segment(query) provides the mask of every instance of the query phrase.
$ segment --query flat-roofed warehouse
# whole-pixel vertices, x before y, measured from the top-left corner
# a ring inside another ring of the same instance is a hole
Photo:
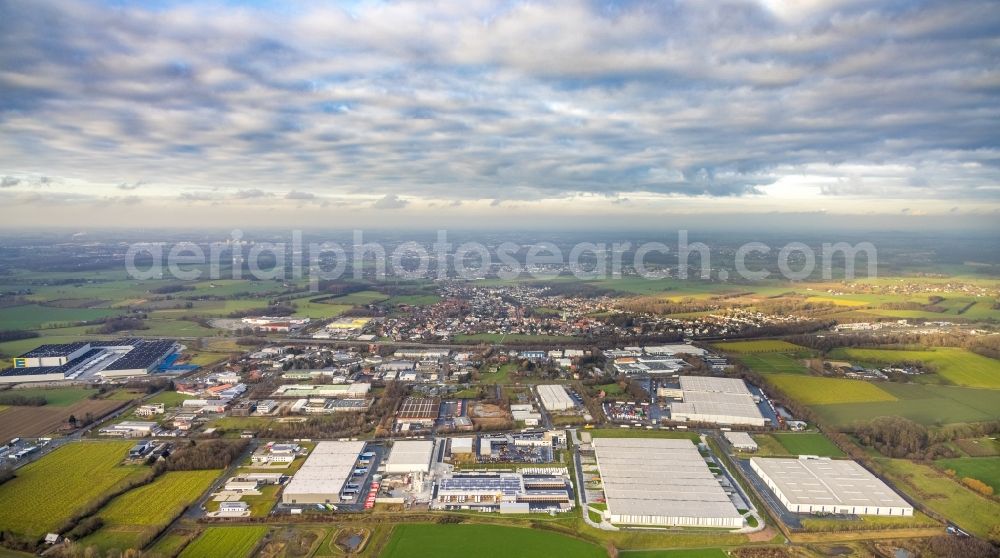
[[[0,383],[14,383],[70,380],[97,375],[106,377],[144,376],[160,366],[167,357],[175,353],[179,347],[175,342],[167,340],[146,340],[135,338],[124,338],[114,341],[84,341],[65,344],[46,344],[13,359],[13,367],[0,370]]]
[[[737,528],[743,527],[743,519],[691,440],[676,439],[593,438],[593,445],[604,488],[610,521],[619,524]]]
[[[284,489],[281,501],[286,504],[320,504],[341,502],[340,494],[345,483],[352,474],[359,455],[364,451],[365,441],[323,441],[318,443],[301,467]]]
[[[737,450],[754,452],[758,450],[758,445],[754,439],[746,432],[734,432],[730,431],[724,433],[724,436],[729,443]]]
[[[765,426],[767,422],[758,408],[757,400],[742,379],[692,376],[679,376],[679,388],[666,388],[657,392],[667,397],[681,398],[683,402],[675,402],[670,404],[670,415],[672,420],[683,422],[697,422],[721,424],[734,424],[754,426]]]
[[[427,474],[430,470],[430,463],[434,448],[434,442],[430,440],[413,440],[409,441],[395,441],[393,445],[385,466],[386,473],[395,473],[400,474],[422,472]]]
[[[574,403],[562,385],[538,385],[537,390],[542,403],[546,410],[553,411],[561,411],[574,408]]]
[[[755,457],[750,460],[751,467],[789,511],[799,513],[830,513],[839,514],[913,516],[913,507],[883,482],[854,461],[801,456],[797,459],[785,458],[765,458]]]

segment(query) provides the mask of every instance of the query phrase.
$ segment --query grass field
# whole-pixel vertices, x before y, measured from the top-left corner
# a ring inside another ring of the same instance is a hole
[[[238,527],[209,527],[196,539],[187,546],[180,555],[180,558],[201,558],[212,557],[243,558],[248,556],[255,549],[259,542],[267,532],[268,528],[260,526],[240,526]]]
[[[806,374],[808,371],[807,367],[798,359],[785,353],[776,353],[767,353],[747,354],[737,357],[747,366],[758,373],[765,374]]]
[[[1000,457],[971,457],[967,458],[946,459],[935,461],[936,465],[943,470],[950,469],[956,471],[956,478],[970,477],[981,481],[992,487],[995,493],[1000,494]]]
[[[982,438],[962,439],[954,441],[957,447],[969,456],[974,457],[993,457],[1000,456],[1000,441],[993,438],[984,437]]]
[[[757,452],[752,453],[747,453],[743,455],[750,456],[755,455],[763,457],[780,456],[790,456],[788,451],[772,434],[756,433],[751,435],[758,446]]]
[[[897,398],[874,384],[859,380],[819,377],[799,375],[774,374],[767,377],[768,381],[789,396],[806,405],[882,402],[896,400]]]
[[[935,370],[937,374],[954,384],[963,386],[1000,389],[1000,361],[976,354],[959,348],[939,347],[926,350],[861,349],[847,348],[837,349],[831,352],[832,358],[872,363],[889,364],[911,361],[919,361],[925,363]]]
[[[1000,514],[1000,502],[980,496],[965,488],[941,472],[927,465],[901,459],[880,458],[875,460],[880,472],[886,476],[899,488],[915,499],[920,501],[930,509],[954,522],[961,527],[983,538],[997,525]]]
[[[617,396],[625,394],[625,390],[617,383],[610,383],[606,384],[594,386],[594,389],[598,391],[604,391],[607,396]]]
[[[380,556],[384,558],[442,558],[475,556],[479,558],[498,558],[512,556],[523,558],[603,558],[607,556],[605,550],[593,544],[577,539],[546,531],[493,525],[475,525],[401,524],[394,528],[390,539]]]
[[[111,442],[87,442],[73,443],[57,449],[45,457],[18,470],[16,478],[0,486],[0,524],[4,529],[25,535],[39,537],[58,528],[68,519],[99,497],[120,485],[131,476],[145,474],[145,468],[137,466],[118,466],[119,462],[126,456],[132,442],[115,441]]]
[[[744,354],[764,353],[773,352],[788,352],[809,351],[806,348],[780,340],[753,340],[751,341],[736,341],[713,343],[712,345],[720,350],[733,353]]]
[[[92,320],[122,314],[120,310],[108,308],[67,308],[44,306],[36,304],[9,307],[0,309],[0,330],[8,330],[21,329],[28,330],[48,326]]]
[[[836,446],[825,436],[821,433],[795,433],[777,432],[772,434],[789,453],[793,455],[816,455],[824,457],[842,457],[846,454]]]
[[[314,319],[324,319],[336,317],[351,309],[354,306],[339,304],[331,304],[320,302],[313,302],[306,298],[293,300],[297,310],[292,315],[296,317],[308,317]]]
[[[376,291],[360,291],[332,298],[328,301],[333,304],[350,305],[366,305],[385,300],[389,298],[387,295]]]
[[[968,422],[978,422],[1000,419],[1000,390],[979,389],[949,386],[932,386],[885,382],[878,384],[880,388],[896,397],[895,401],[817,405],[812,407],[824,421],[834,426],[845,427],[880,416],[897,415],[928,426]]]
[[[509,334],[511,335],[500,334],[483,333],[479,334],[464,334],[455,336],[455,342],[475,342],[495,344],[502,344],[503,342],[518,343],[562,342],[574,340],[572,336],[553,335]]]
[[[96,393],[97,389],[75,388],[71,387],[69,388],[53,388],[49,389],[41,388],[32,388],[11,390],[0,392],[0,397],[17,395],[30,398],[37,397],[44,397],[48,405],[64,407],[68,406],[85,399]]]
[[[167,408],[178,406],[186,399],[192,399],[192,396],[181,394],[175,391],[164,391],[149,399],[146,403],[147,404],[163,403],[166,409]]]
[[[178,471],[164,473],[151,483],[132,490],[114,499],[95,514],[104,519],[104,526],[96,532],[83,540],[84,545],[94,545],[104,550],[112,548],[124,549],[137,548],[166,526],[209,487],[222,471],[216,470]]]

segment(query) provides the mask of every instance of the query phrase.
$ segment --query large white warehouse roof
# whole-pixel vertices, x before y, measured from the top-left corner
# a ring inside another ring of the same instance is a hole
[[[765,458],[753,457],[750,465],[790,511],[806,513],[843,513],[859,515],[912,515],[914,508],[883,482],[853,460],[834,460],[827,458]]]
[[[690,440],[659,439],[595,438],[593,444],[604,487],[609,513],[613,523],[660,525],[699,526],[738,528],[743,525],[743,519],[695,446]]]
[[[557,411],[570,409],[574,407],[574,403],[562,385],[539,385],[537,389],[543,405],[548,411]]]
[[[283,502],[293,502],[301,497],[308,498],[317,495],[326,495],[322,500],[339,501],[340,490],[352,473],[359,454],[364,450],[365,442],[325,441],[318,443],[302,466],[283,490]]]
[[[731,378],[726,378],[703,376],[679,376],[680,389],[685,392],[714,392],[732,394],[743,394],[748,396],[752,395],[743,379]]]
[[[434,442],[429,440],[413,440],[409,441],[398,441],[394,442],[389,456],[386,462],[386,473],[394,473],[429,472],[431,459],[434,447]]]

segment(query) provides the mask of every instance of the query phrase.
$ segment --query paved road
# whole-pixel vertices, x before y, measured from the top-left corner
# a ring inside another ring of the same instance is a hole
[[[212,493],[217,492],[230,477],[234,476],[236,470],[257,448],[260,442],[256,439],[252,439],[242,454],[233,460],[224,473],[218,477],[206,491],[202,495],[197,502],[188,507],[182,517],[190,519],[197,519],[204,516],[206,512],[205,505]]]
[[[733,459],[734,461],[741,470],[745,479],[751,484],[754,490],[774,516],[778,517],[780,521],[790,528],[797,529],[801,528],[801,524],[800,517],[796,514],[788,511],[782,503],[776,498],[771,490],[767,487],[756,473],[751,468],[748,460]]]

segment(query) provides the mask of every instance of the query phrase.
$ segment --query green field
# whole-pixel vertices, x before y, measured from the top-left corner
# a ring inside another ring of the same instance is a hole
[[[831,358],[871,363],[888,364],[917,361],[923,362],[935,370],[937,374],[954,384],[963,386],[1000,389],[1000,361],[976,354],[959,348],[939,347],[925,350],[861,349],[847,348],[837,349],[831,352]]]
[[[1000,390],[979,389],[950,386],[933,386],[884,382],[879,384],[880,388],[896,397],[895,401],[817,405],[812,407],[821,419],[834,426],[845,427],[881,416],[901,416],[928,426],[970,422],[978,422],[1000,419]]]
[[[607,396],[619,396],[625,394],[625,390],[617,383],[608,383],[610,384],[597,385],[592,388],[595,390],[600,391],[604,391]]]
[[[746,354],[738,357],[744,364],[756,372],[763,374],[804,374],[808,373],[807,367],[798,359],[787,354],[775,352],[771,353]]]
[[[238,527],[209,527],[196,539],[187,546],[180,555],[180,558],[203,558],[212,557],[243,558],[249,556],[267,532],[268,528],[260,526],[240,526]]]
[[[321,302],[313,302],[306,298],[293,300],[297,310],[292,314],[296,317],[308,317],[314,319],[324,319],[336,317],[351,309],[354,306],[339,304],[329,304]]]
[[[137,466],[119,466],[118,464],[127,454],[132,442],[115,441],[111,442],[86,442],[72,443],[57,449],[41,459],[17,470],[15,479],[0,485],[0,525],[3,529],[34,537],[39,537],[58,528],[66,521],[102,495],[118,487],[130,477],[145,474],[145,468]]]
[[[767,377],[768,381],[790,397],[806,405],[882,402],[897,400],[895,396],[871,383],[859,380],[819,377],[799,375],[774,374]]]
[[[879,458],[875,460],[880,473],[886,476],[899,488],[916,500],[920,501],[930,509],[974,534],[984,537],[996,526],[1000,517],[1000,502],[981,496],[962,486],[941,472],[929,466],[902,459]]]
[[[93,320],[121,314],[122,311],[109,308],[67,308],[44,306],[36,304],[0,308],[0,330],[27,330],[56,325],[67,325],[77,322]]]
[[[146,401],[146,404],[164,403],[165,408],[167,408],[179,406],[184,400],[194,398],[191,396],[179,393],[175,391],[165,391],[159,393]]]
[[[809,351],[806,348],[780,340],[753,340],[749,341],[736,341],[713,343],[712,345],[720,350],[733,353],[746,354],[774,352],[790,352]]]
[[[1000,494],[1000,457],[971,457],[967,458],[945,459],[935,461],[935,465],[944,470],[950,469],[956,471],[956,478],[970,477],[981,481],[992,487],[995,494]]]
[[[103,550],[114,548],[122,549],[139,548],[145,544],[201,495],[222,472],[217,470],[179,471],[165,473],[151,483],[132,490],[116,498],[96,513],[105,522],[103,527],[82,541],[85,546],[92,544]]]
[[[335,297],[327,301],[332,304],[349,305],[366,305],[385,300],[389,298],[387,295],[376,291],[361,291]]]
[[[504,334],[480,333],[482,334],[463,334],[455,336],[455,342],[477,342],[494,344],[511,343],[530,343],[563,342],[574,340],[573,336],[556,335]]]
[[[47,400],[47,405],[58,406],[68,406],[85,399],[96,393],[97,389],[73,388],[53,388],[49,389],[41,388],[30,388],[28,389],[19,389],[0,392],[0,398],[17,395],[30,398],[37,397],[43,397]]]
[[[835,445],[825,436],[821,433],[795,433],[777,432],[772,434],[789,453],[793,455],[817,455],[823,457],[842,457],[847,455]]]
[[[498,558],[516,556],[520,558],[606,558],[607,554],[603,548],[588,542],[547,531],[505,526],[464,524],[452,525],[426,524],[401,524],[394,527],[390,540],[380,555],[384,558],[464,558],[470,556],[481,558]]]

